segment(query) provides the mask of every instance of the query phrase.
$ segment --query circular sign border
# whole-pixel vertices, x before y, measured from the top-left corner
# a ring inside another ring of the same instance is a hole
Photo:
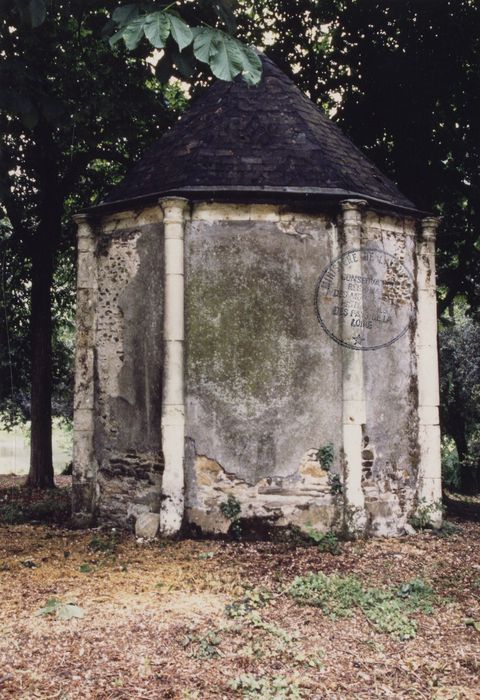
[[[401,332],[391,340],[383,344],[367,347],[355,346],[336,337],[327,327],[321,316],[318,301],[320,284],[332,265],[342,258],[349,254],[356,253],[361,253],[364,251],[376,252],[394,259],[396,263],[402,266],[411,280],[412,288],[415,288],[413,275],[404,264],[400,261],[394,255],[377,248],[364,247],[348,250],[334,258],[322,272],[316,284],[315,289],[314,305],[317,318],[321,326],[326,333],[330,337],[338,344],[349,349],[360,351],[373,351],[390,346],[406,334],[411,324],[411,319]]]

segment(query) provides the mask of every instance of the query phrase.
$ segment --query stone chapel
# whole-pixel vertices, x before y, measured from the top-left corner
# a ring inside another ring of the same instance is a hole
[[[76,216],[78,235],[77,323],[73,498],[74,517],[78,524],[105,523],[131,526],[144,513],[154,514],[163,537],[190,531],[220,535],[229,532],[235,512],[244,533],[296,527],[349,532],[362,535],[398,535],[405,531],[409,519],[422,503],[434,510],[441,497],[439,394],[436,329],[435,244],[436,219],[418,209],[271,61],[263,59],[263,78],[258,86],[217,81],[199,97],[173,128],[154,144],[102,203]]]

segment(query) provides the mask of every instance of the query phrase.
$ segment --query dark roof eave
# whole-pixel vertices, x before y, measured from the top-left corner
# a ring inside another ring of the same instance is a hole
[[[163,197],[177,196],[186,198],[196,201],[205,199],[236,202],[245,200],[247,195],[253,195],[257,198],[250,203],[258,203],[262,200],[271,203],[274,195],[284,195],[285,204],[294,200],[313,203],[329,201],[333,203],[345,199],[364,199],[375,208],[411,217],[418,218],[432,215],[432,213],[417,209],[412,202],[411,206],[400,204],[360,192],[349,191],[338,188],[292,187],[252,186],[229,186],[188,186],[170,189],[140,196],[107,202],[82,209],[79,213],[88,215],[96,218],[108,215],[122,210],[135,209],[153,204]],[[280,204],[277,199],[275,203]]]

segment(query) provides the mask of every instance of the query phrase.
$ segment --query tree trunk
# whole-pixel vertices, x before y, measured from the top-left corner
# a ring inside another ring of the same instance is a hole
[[[36,232],[32,246],[31,328],[31,452],[30,469],[27,481],[28,487],[44,489],[54,488],[54,477],[52,457],[52,409],[51,405],[52,389],[52,326],[51,293],[53,274],[53,259],[54,243],[57,233],[56,226],[51,227],[48,222],[42,222]]]

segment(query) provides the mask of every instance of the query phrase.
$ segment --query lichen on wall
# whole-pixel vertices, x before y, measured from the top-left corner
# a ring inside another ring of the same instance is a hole
[[[187,437],[189,448],[186,464],[187,519],[205,531],[224,532],[229,526],[219,505],[230,495],[239,501],[243,519],[263,519],[274,525],[312,526],[319,529],[349,530],[352,516],[341,489],[349,468],[342,455],[342,389],[345,353],[361,352],[365,387],[366,423],[362,427],[360,486],[365,504],[365,532],[378,535],[402,532],[414,504],[418,466],[415,461],[417,442],[417,398],[412,387],[415,382],[415,222],[366,212],[359,248],[381,251],[386,257],[377,273],[372,255],[369,267],[372,279],[384,277],[383,294],[398,296],[381,298],[385,307],[401,309],[401,323],[394,313],[389,321],[393,343],[372,351],[346,350],[320,326],[313,303],[318,277],[342,250],[342,225],[323,216],[311,217],[291,213],[288,225],[271,209],[256,220],[252,212],[244,217],[238,209],[232,218],[194,217],[187,231],[186,323],[187,327]],[[332,444],[335,456],[330,473],[323,469],[317,459],[321,446]],[[403,325],[396,339],[395,323]],[[332,335],[341,340],[341,326]]]
[[[338,498],[332,496],[328,475],[315,460],[305,461],[305,454],[315,454],[323,444],[335,444],[334,471],[339,469],[340,407],[337,399],[341,384],[340,354],[324,334],[315,317],[313,291],[320,268],[337,244],[333,226],[326,217],[297,216],[297,221],[241,220],[237,209],[237,220],[207,221],[193,219],[186,232],[186,279],[187,435],[191,448],[186,463],[187,518],[205,530],[227,527],[218,504],[231,491],[242,505],[242,517],[264,518],[277,525],[310,523],[326,530],[333,524]]]

